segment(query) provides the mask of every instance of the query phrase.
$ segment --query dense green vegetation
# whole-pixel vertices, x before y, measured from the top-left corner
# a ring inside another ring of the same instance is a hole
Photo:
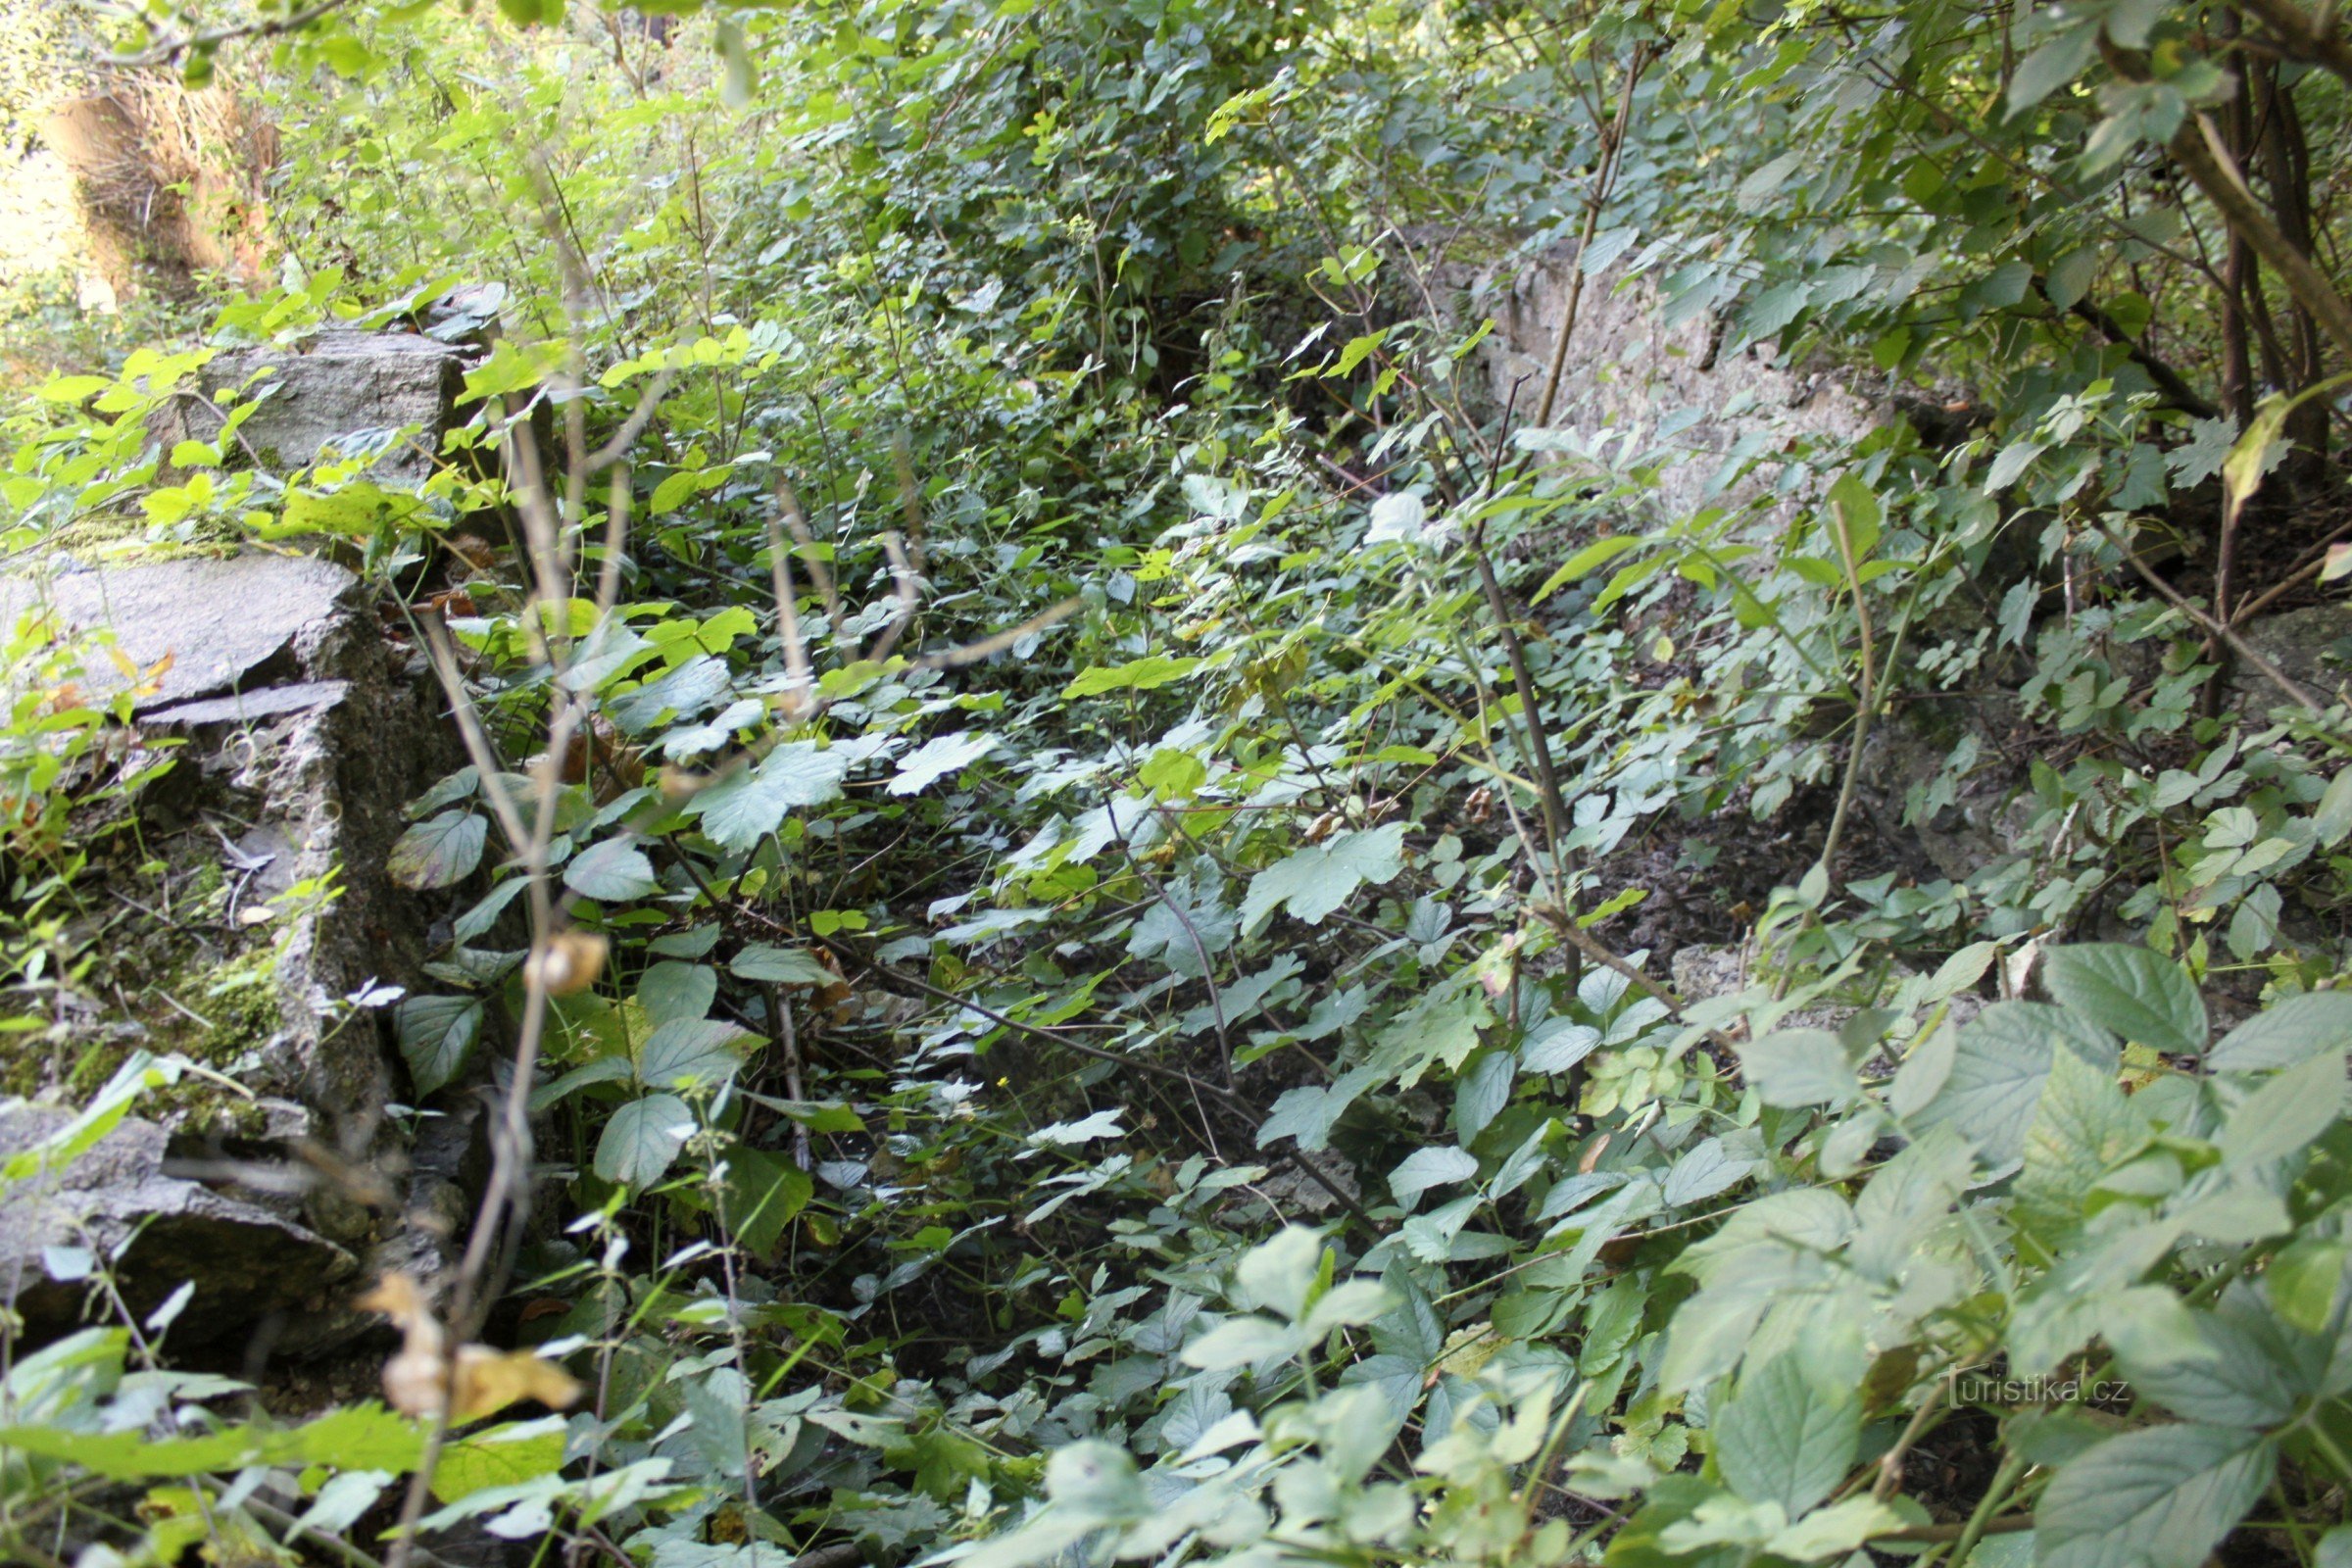
[[[2255,633],[2279,609],[2331,603],[2352,523],[2340,457],[2352,405],[2352,31],[2304,0],[1828,3],[795,0],[684,12],[358,1],[258,15],[155,4],[115,42],[152,68],[229,72],[277,125],[273,290],[220,284],[106,362],[70,364],[8,416],[0,520],[7,549],[323,547],[358,564],[442,676],[475,760],[415,802],[393,875],[452,916],[431,979],[396,1010],[417,1118],[493,1086],[496,1159],[442,1310],[457,1337],[558,1357],[587,1390],[570,1411],[465,1422],[252,1396],[120,1310],[93,1259],[89,1329],[37,1349],[11,1337],[0,1417],[0,1557],[24,1561],[416,1564],[461,1525],[519,1544],[517,1561],[722,1568],[855,1562],[1549,1563],[2152,1568],[2352,1561],[2352,1127],[2346,1126],[2352,734],[2330,668],[2282,670]],[[274,477],[220,438],[163,451],[153,417],[218,349],[407,319],[456,284],[497,284],[499,325],[434,477],[401,488],[353,460]],[[66,1050],[63,998],[95,964],[82,822],[142,787],[42,625],[10,628],[11,718],[1,740],[10,1051]],[[1633,301],[1710,364],[1792,365],[1875,411],[1849,435],[1773,424],[1708,452],[1663,397],[1605,426],[1588,417],[1599,307]],[[1486,368],[1511,277],[1557,256],[1575,287],[1516,388]],[[52,1141],[0,1172],[35,1184],[183,1070],[139,1054]],[[1676,992],[1667,948],[1738,950],[1713,995]],[[1968,813],[1965,866],[1917,848]]]

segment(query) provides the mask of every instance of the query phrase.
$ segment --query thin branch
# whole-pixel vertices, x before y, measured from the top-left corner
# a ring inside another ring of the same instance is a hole
[[[2194,606],[2148,567],[2134,551],[2102,524],[2096,524],[2099,533],[2124,556],[2135,572],[2166,600],[2214,636],[2220,638],[2298,705],[2317,712],[2325,710],[2326,705],[2247,642],[2236,630]]]
[[[302,30],[348,4],[352,0],[319,0],[314,5],[284,17],[193,31],[160,40],[136,55],[108,57],[108,65],[122,68],[137,68],[168,64],[190,52],[209,53],[224,43],[276,36]]]

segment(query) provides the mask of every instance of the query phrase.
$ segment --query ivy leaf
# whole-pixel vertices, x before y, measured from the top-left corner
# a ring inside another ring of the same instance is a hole
[[[607,1123],[592,1165],[597,1175],[619,1186],[643,1187],[659,1179],[666,1171],[695,1129],[694,1113],[688,1103],[673,1093],[651,1094],[621,1106]]]
[[[1734,1396],[1715,1422],[1717,1458],[1726,1480],[1744,1501],[1777,1501],[1792,1519],[1799,1517],[1831,1494],[1854,1464],[1860,1441],[1861,1407],[1852,1390],[1824,1387],[1806,1374],[1795,1351],[1786,1351],[1742,1375]]]
[[[660,885],[644,853],[624,838],[612,838],[595,845],[571,861],[564,871],[564,884],[584,897],[606,903],[630,901],[657,891]]]
[[[471,873],[480,862],[486,843],[488,822],[469,811],[448,810],[416,825],[405,832],[386,857],[386,874],[398,886],[418,891],[452,886]]]
[[[2060,1468],[2036,1506],[2035,1559],[2038,1568],[2197,1568],[2268,1487],[2276,1467],[2276,1446],[2257,1432],[2184,1423],[2132,1431],[2095,1446]]]
[[[411,997],[400,1004],[396,1011],[396,1032],[402,1055],[410,1070],[416,1094],[426,1097],[448,1084],[464,1069],[479,1038],[485,1012],[479,998],[444,996]]]
[[[2097,1025],[2167,1054],[2195,1054],[2204,1051],[2209,1030],[2206,1011],[2193,980],[2181,966],[2147,948],[2125,944],[2087,944],[2053,950],[2044,960],[2043,984],[2058,1002]]]
[[[933,738],[903,761],[886,789],[892,796],[912,796],[941,778],[958,773],[992,751],[996,738],[985,733],[959,731]]]

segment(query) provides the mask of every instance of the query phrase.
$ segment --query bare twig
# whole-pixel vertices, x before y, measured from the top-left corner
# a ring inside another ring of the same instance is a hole
[[[2153,571],[2129,545],[2102,524],[2096,525],[2100,534],[2121,553],[2136,573],[2167,601],[2228,646],[2270,680],[2293,702],[2316,712],[2324,710],[2326,705],[2230,627],[2190,603]]]

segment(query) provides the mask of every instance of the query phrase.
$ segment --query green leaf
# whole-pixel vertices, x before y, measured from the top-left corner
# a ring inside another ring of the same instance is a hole
[[[2276,1074],[2230,1111],[2214,1142],[2222,1152],[2225,1165],[2241,1168],[2265,1164],[2298,1152],[2326,1132],[2342,1112],[2345,1096],[2345,1051],[2340,1047],[2322,1051]]]
[[[450,810],[416,824],[405,832],[386,857],[386,874],[398,886],[418,891],[451,886],[470,874],[480,862],[486,843],[488,824],[484,818],[465,810]]]
[[[1253,1364],[1269,1357],[1295,1354],[1302,1344],[1303,1334],[1271,1318],[1250,1315],[1228,1319],[1185,1345],[1180,1359],[1187,1365],[1210,1372]]]
[[[829,987],[838,983],[841,977],[822,963],[808,950],[767,946],[752,946],[741,951],[730,964],[731,971],[739,977],[756,983]]]
[[[1827,1030],[1806,1028],[1776,1031],[1742,1048],[1739,1053],[1742,1073],[1765,1104],[1778,1107],[1841,1106],[1860,1097],[1860,1080],[1839,1038]]]
[[[1363,884],[1381,885],[1400,872],[1404,825],[1400,822],[1379,828],[1342,833],[1324,845],[1306,847],[1252,876],[1241,913],[1245,930],[1257,928],[1278,906],[1305,924],[1317,925],[1346,903]]]
[[[1948,1124],[1977,1149],[1984,1165],[1996,1171],[2012,1167],[2024,1152],[2026,1133],[2039,1102],[2054,1054],[2062,1049],[2112,1071],[2118,1061],[2115,1044],[2063,1009],[2045,1003],[1994,1003],[1960,1031],[1942,1085],[1910,1120],[1920,1132]]]
[[[725,1182],[719,1198],[719,1210],[735,1243],[756,1257],[768,1261],[775,1255],[787,1225],[802,1211],[814,1194],[811,1178],[789,1161],[766,1152],[736,1144],[725,1155]]]
[[[2123,944],[2089,944],[2056,949],[2045,956],[2042,982],[2056,1000],[2085,1019],[2125,1037],[2168,1054],[2196,1054],[2207,1045],[2208,1018],[2194,982],[2180,965],[2144,947]]]
[[[417,1096],[429,1096],[456,1078],[464,1069],[479,1039],[485,1008],[479,998],[445,996],[421,996],[405,999],[396,1009],[396,1033],[402,1055],[410,1070],[414,1089]]]
[[[1774,1556],[1803,1561],[1852,1554],[1866,1540],[1907,1527],[1910,1522],[1885,1502],[1866,1494],[1841,1500],[1777,1532],[1764,1543],[1765,1551]]]
[[[2132,1431],[2100,1444],[2061,1467],[2036,1507],[2036,1568],[2197,1568],[2258,1498],[2273,1477],[2277,1454],[2270,1441],[2247,1431],[2201,1425],[2172,1425]]]
[[[886,789],[893,796],[912,796],[943,777],[956,775],[982,758],[996,745],[995,738],[989,734],[960,731],[933,738],[903,761]]]
[[[1152,655],[1117,666],[1095,666],[1081,672],[1064,690],[1063,698],[1073,699],[1125,690],[1139,691],[1156,689],[1192,673],[1202,662],[1198,659]]]
[[[1793,1349],[1743,1373],[1734,1395],[1714,1421],[1717,1460],[1727,1483],[1747,1502],[1778,1502],[1791,1518],[1799,1518],[1836,1489],[1855,1463],[1861,1431],[1860,1402],[1851,1389],[1829,1388],[1807,1375]]]
[[[659,1025],[674,1019],[703,1019],[715,1002],[718,975],[710,966],[667,959],[648,966],[638,981],[636,1000],[649,1018]]]
[[[1640,546],[1644,536],[1630,533],[1603,537],[1586,546],[1573,555],[1546,579],[1534,596],[1532,603],[1540,603],[1566,584],[1590,573],[1624,553]]]
[[[2352,992],[2317,992],[2287,998],[2230,1030],[2209,1053],[2207,1062],[2216,1072],[2246,1072],[2290,1066],[2320,1053],[2331,1051],[2340,1055],[2352,1048]]]
[[[622,1186],[643,1187],[659,1179],[666,1171],[695,1129],[694,1113],[686,1102],[671,1093],[656,1093],[626,1103],[613,1113],[602,1136],[592,1164],[597,1176]]]
[[[2013,119],[2082,74],[2096,51],[2100,24],[2093,18],[2069,24],[2026,57],[2011,79],[2006,104],[2006,114]]]
[[[2193,1312],[2178,1307],[2167,1318],[2150,1320],[2144,1313],[2108,1323],[2103,1331],[2124,1374],[2136,1393],[2152,1397],[2183,1419],[2221,1426],[2266,1428],[2291,1421],[2312,1389],[2298,1384],[2296,1367],[2311,1360],[2291,1330],[2278,1319],[2258,1293],[2242,1285],[2231,1290],[2210,1310]]]
[[[2246,502],[2258,491],[2272,464],[2272,452],[2292,411],[2311,398],[2328,395],[2340,386],[2352,384],[2352,370],[2318,382],[2293,394],[2276,394],[2264,400],[2223,465],[2226,523],[2234,523]]]
[[[756,766],[740,768],[697,795],[689,808],[701,820],[703,831],[723,848],[735,852],[748,851],[776,829],[790,810],[827,804],[841,795],[841,783],[847,771],[847,758],[807,741],[781,744]]]
[[[1236,1267],[1237,1296],[1245,1304],[1273,1311],[1294,1321],[1301,1314],[1326,1257],[1327,1250],[1321,1236],[1306,1227],[1292,1225],[1246,1252]]]
[[[1415,1151],[1390,1173],[1389,1182],[1392,1197],[1399,1206],[1410,1210],[1428,1188],[1468,1180],[1476,1176],[1478,1160],[1460,1149],[1452,1147],[1432,1147]]]
[[[640,1053],[638,1076],[650,1088],[692,1086],[724,1079],[740,1065],[742,1045],[758,1038],[728,1021],[702,1018],[675,1018],[657,1026]]]
[[[658,890],[659,884],[647,856],[626,838],[612,838],[599,843],[572,860],[565,868],[564,883],[583,897],[603,902],[623,902],[640,898]]]
[[[512,1486],[553,1474],[562,1467],[566,1444],[561,1419],[498,1425],[448,1443],[430,1482],[434,1497],[445,1504],[491,1487]]]

